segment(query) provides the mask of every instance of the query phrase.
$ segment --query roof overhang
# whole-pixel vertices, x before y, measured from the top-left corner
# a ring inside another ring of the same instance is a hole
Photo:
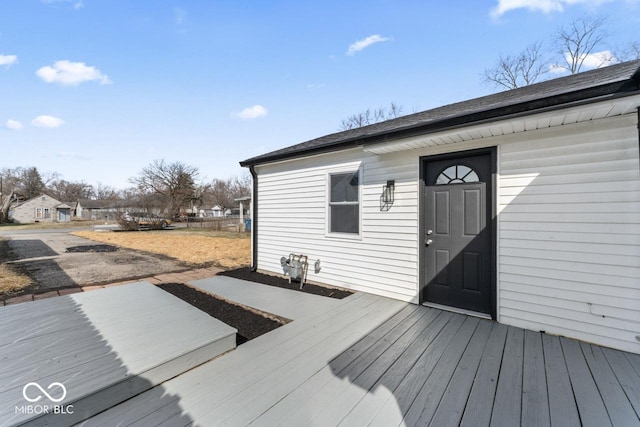
[[[560,126],[623,114],[619,109],[625,110],[624,105],[630,102],[635,103],[630,109],[637,107],[637,97],[640,93],[640,60],[624,63],[550,80],[511,90],[448,105],[359,128],[331,134],[258,156],[240,162],[241,166],[252,167],[350,149],[364,149],[370,152],[391,152],[401,150],[488,137],[498,135],[506,135],[539,128]],[[435,135],[442,135],[446,140],[427,142]],[[420,141],[417,147],[412,147],[411,142]],[[479,133],[466,135],[471,129]]]
[[[377,155],[467,142],[515,134],[591,121],[611,117],[634,113],[640,106],[640,92],[632,96],[626,96],[613,99],[609,98],[598,102],[594,102],[540,112],[507,116],[487,121],[424,134],[377,143],[364,145],[363,151]]]

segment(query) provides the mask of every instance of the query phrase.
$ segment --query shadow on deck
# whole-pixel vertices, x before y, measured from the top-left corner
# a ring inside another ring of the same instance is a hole
[[[60,297],[0,308],[0,425],[51,425],[68,426],[81,421],[149,389],[159,403],[181,414],[176,421],[185,426],[192,421],[180,406],[180,398],[157,385],[236,346],[234,330],[224,325],[227,346],[223,348],[212,339],[213,332],[199,333],[204,339],[186,331],[176,334],[180,318],[199,329],[211,329],[216,321],[179,300],[147,283],[137,283],[131,285]]]

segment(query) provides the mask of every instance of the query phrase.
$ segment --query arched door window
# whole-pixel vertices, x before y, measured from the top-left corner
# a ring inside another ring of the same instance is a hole
[[[447,168],[439,174],[436,181],[436,185],[452,184],[471,183],[480,181],[478,174],[472,169],[467,166],[458,164]]]

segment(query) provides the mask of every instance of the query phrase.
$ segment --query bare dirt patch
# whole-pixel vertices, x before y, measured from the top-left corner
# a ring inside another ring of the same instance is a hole
[[[239,268],[250,264],[250,240],[248,233],[200,232],[179,232],[173,229],[172,231],[118,232],[107,232],[81,231],[72,233],[73,235],[108,244],[167,256],[191,265],[198,265],[217,266],[227,269]]]

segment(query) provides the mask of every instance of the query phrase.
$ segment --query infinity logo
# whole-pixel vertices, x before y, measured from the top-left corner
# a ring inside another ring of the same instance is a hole
[[[55,403],[61,402],[66,396],[67,391],[65,386],[58,382],[53,382],[46,388],[50,391],[52,387],[58,387],[62,389],[62,396],[57,399],[53,397],[42,388],[38,383],[34,382],[30,382],[23,387],[23,397],[29,402],[33,403],[39,401],[43,396],[39,394],[37,397],[31,398],[27,395],[27,389],[31,387],[35,387],[51,401]]]

